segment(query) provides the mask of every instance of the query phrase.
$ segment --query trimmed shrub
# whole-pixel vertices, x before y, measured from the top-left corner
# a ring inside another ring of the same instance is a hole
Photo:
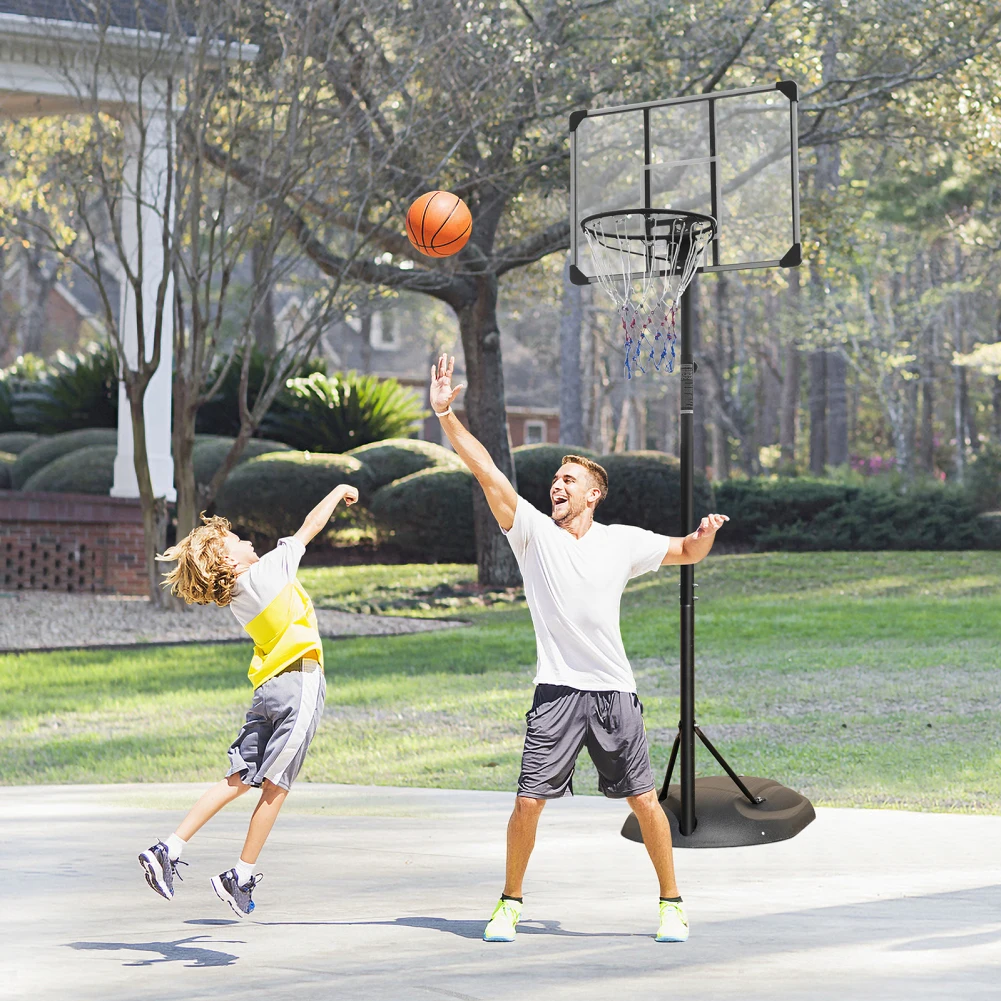
[[[602,456],[597,461],[607,470],[609,481],[608,495],[596,512],[596,520],[602,523],[632,525],[665,535],[680,536],[686,534],[681,522],[680,499],[680,461],[674,457],[657,451],[633,451]],[[705,476],[696,473],[693,487],[695,524],[714,507],[713,491]]]
[[[117,430],[109,428],[96,428],[71,431],[45,438],[28,447],[21,452],[11,470],[12,485],[16,489],[21,489],[24,483],[43,467],[66,454],[89,446],[117,444]]]
[[[518,446],[512,453],[514,462],[518,493],[543,513],[549,514],[551,510],[549,493],[553,478],[560,465],[563,456],[570,453],[577,454],[599,462],[597,453],[583,448],[549,443]]]
[[[370,375],[362,376],[353,372],[331,376],[316,373],[304,378],[290,379],[261,424],[261,431],[298,449],[337,453],[366,444],[409,434],[424,413],[414,396],[393,379],[381,379]]]
[[[473,475],[464,468],[430,468],[414,473],[380,488],[372,498],[371,511],[386,540],[398,546],[405,556],[421,562],[473,562],[476,558],[473,513]]]
[[[351,450],[345,454],[355,457],[365,465],[369,471],[373,490],[427,468],[465,468],[463,463],[454,452],[434,443],[409,438],[394,438],[370,443]]]
[[[21,488],[25,491],[39,491],[109,495],[114,480],[114,464],[117,453],[117,445],[95,445],[72,451],[50,462],[31,476]]]
[[[264,454],[238,465],[230,474],[217,495],[215,506],[216,513],[229,518],[234,525],[272,540],[292,534],[299,528],[308,512],[339,483],[348,483],[358,488],[362,506],[371,493],[367,470],[358,460],[350,456],[287,451]],[[341,504],[335,513],[332,526],[345,527],[359,522],[358,504],[348,509]]]
[[[10,470],[16,460],[17,456],[13,453],[0,451],[0,489],[5,490],[11,489],[11,481]]]
[[[718,508],[732,519],[727,528],[728,541],[746,544],[757,550],[817,551],[828,550],[951,550],[1001,548],[1001,525],[980,517],[967,492],[955,485],[913,485],[904,494],[880,485],[855,486],[807,479],[729,481],[717,487]]]
[[[0,452],[12,453],[15,457],[31,445],[39,441],[43,437],[37,433],[31,432],[13,431],[0,434]]]
[[[223,436],[197,436],[192,454],[192,460],[196,484],[200,486],[207,486],[229,452],[235,439]],[[230,474],[243,463],[263,454],[290,451],[290,447],[284,443],[265,439],[256,439],[252,438],[245,445]]]

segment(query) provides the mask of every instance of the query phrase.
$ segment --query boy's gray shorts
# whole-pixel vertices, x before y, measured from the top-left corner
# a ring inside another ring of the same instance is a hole
[[[299,771],[322,714],[325,695],[325,679],[319,664],[313,660],[301,660],[266,681],[254,690],[252,704],[244,724],[228,752],[230,764],[227,776],[238,774],[246,784],[259,787],[265,779],[287,790]]]
[[[635,693],[611,691],[583,691],[564,686],[541,684],[536,687],[532,709],[526,715],[527,727],[517,795],[539,799],[556,798],[572,794],[572,779],[577,757],[585,745],[599,775],[599,789],[608,798],[624,798],[648,792],[655,787],[642,715],[642,705]]]

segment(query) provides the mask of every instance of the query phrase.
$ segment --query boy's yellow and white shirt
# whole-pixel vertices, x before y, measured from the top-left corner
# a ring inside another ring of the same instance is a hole
[[[254,654],[248,673],[251,683],[256,688],[300,658],[311,655],[323,667],[323,652],[315,614],[311,600],[296,578],[299,563],[306,547],[294,537],[280,539],[275,548],[238,577],[230,607],[238,620],[254,641]]]

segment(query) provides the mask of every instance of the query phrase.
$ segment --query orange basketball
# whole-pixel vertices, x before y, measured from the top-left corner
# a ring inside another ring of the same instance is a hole
[[[450,192],[437,190],[426,193],[413,202],[407,213],[406,222],[407,235],[415,248],[425,255],[438,258],[450,256],[459,252],[465,245],[471,233],[472,221],[470,211],[463,200]]]

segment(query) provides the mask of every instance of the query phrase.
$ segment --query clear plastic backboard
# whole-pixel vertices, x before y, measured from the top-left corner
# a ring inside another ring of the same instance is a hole
[[[596,213],[642,209],[672,209],[706,214],[717,221],[716,234],[707,249],[702,272],[796,266],[801,262],[798,181],[797,84],[783,80],[777,84],[624,106],[574,112],[570,117],[571,173],[571,281],[582,285],[596,282],[591,254],[580,224]],[[646,262],[638,255],[630,270],[644,273]]]

